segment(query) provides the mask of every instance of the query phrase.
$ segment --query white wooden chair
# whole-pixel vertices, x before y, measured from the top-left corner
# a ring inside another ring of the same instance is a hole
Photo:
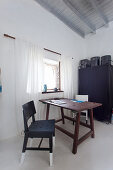
[[[81,101],[88,101],[88,95],[76,95],[76,100]],[[81,112],[81,117],[85,117],[86,123],[87,125],[88,117],[88,110],[83,110],[85,111]],[[76,113],[78,112],[72,112],[73,114],[73,118],[77,117],[76,116]],[[85,115],[84,116],[84,114],[85,114]]]

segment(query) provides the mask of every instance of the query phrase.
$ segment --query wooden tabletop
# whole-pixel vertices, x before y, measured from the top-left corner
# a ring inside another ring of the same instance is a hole
[[[70,110],[77,111],[77,112],[85,110],[92,109],[103,105],[101,103],[89,102],[79,102],[81,103],[77,102],[76,102],[71,99],[63,98],[59,98],[61,99],[50,99],[38,100],[46,104],[54,105],[55,106],[64,108]],[[61,104],[53,102],[52,101],[52,100],[56,101],[61,100],[59,101],[64,102],[66,103],[61,103]]]

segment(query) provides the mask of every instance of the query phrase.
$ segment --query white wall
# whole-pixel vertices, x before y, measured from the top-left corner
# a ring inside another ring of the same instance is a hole
[[[109,54],[112,56],[112,60],[113,58],[113,22],[110,23],[108,28],[102,27],[104,28],[99,29],[95,35],[91,35],[87,37],[85,41],[86,41],[86,45],[87,55],[88,58],[96,56],[101,56]]]
[[[73,63],[73,70],[75,73],[74,81],[75,79],[75,93],[77,90],[77,75],[78,61],[82,58],[86,58],[85,40],[80,37],[66,26],[54,16],[38,5],[35,1],[31,0],[0,0],[0,32],[8,34],[24,40],[30,41],[36,44],[36,43],[43,47],[51,49],[61,53],[63,55],[69,56],[74,58]],[[15,67],[13,63],[14,59],[12,55],[10,59],[6,53],[5,59],[3,56],[0,56],[0,66],[2,69],[2,81],[4,85],[3,88],[3,92],[0,96],[0,140],[3,139],[8,138],[17,134],[16,122],[15,113],[15,77],[14,78]],[[6,49],[7,51],[7,46]]]

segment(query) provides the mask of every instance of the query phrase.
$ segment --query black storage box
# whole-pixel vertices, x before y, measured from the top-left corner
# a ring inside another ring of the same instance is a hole
[[[100,65],[100,57],[98,56],[94,56],[96,57],[92,57],[91,60],[91,67],[98,66]]]
[[[101,59],[101,65],[111,65],[111,55],[104,55],[106,56],[102,56]]]
[[[90,67],[90,60],[86,59],[82,60],[80,60],[79,67],[80,68],[85,68]]]

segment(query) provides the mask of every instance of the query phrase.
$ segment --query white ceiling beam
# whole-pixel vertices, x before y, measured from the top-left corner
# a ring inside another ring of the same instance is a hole
[[[97,3],[97,1],[95,0],[89,0],[92,5],[92,6],[96,11],[99,15],[100,17],[103,21],[106,27],[107,25],[108,27],[108,22],[109,22],[107,18],[104,14],[102,10]]]
[[[88,27],[89,27],[92,33],[96,33],[96,29],[94,25],[88,20],[89,19],[85,17],[82,13],[83,12],[78,11],[78,8],[77,10],[75,6],[71,1],[67,0],[63,0],[63,1],[67,6],[67,8],[68,6],[70,10],[74,12],[73,13],[77,15],[80,20]]]
[[[83,39],[85,36],[85,35],[83,31],[78,28],[74,25],[68,20],[63,16],[61,15],[56,11],[54,11],[56,10],[52,8],[47,4],[48,3],[43,0],[34,0],[37,2],[47,10],[53,14],[59,19],[66,25],[70,28],[75,32],[81,36]]]

